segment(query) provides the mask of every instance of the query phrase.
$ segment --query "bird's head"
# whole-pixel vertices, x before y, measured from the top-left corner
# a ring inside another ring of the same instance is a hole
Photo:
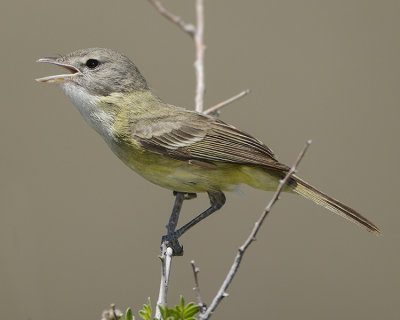
[[[107,96],[113,93],[128,93],[140,90],[147,90],[148,86],[146,81],[132,61],[124,55],[111,49],[99,48],[92,48],[78,50],[61,57],[48,57],[37,60],[39,62],[54,64],[66,69],[68,73],[35,79],[39,82],[54,82],[58,83],[62,86],[77,86],[86,89],[90,94],[98,96]]]

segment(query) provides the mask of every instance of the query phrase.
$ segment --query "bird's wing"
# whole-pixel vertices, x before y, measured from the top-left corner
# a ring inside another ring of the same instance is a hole
[[[217,162],[226,162],[238,164],[243,164],[267,167],[279,170],[288,170],[287,166],[278,162],[274,157],[273,152],[259,140],[233,126],[210,117],[195,113],[188,112],[182,114],[174,119],[169,117],[155,121],[147,121],[143,123],[137,123],[132,133],[132,137],[145,148],[151,151],[166,155],[172,158],[188,162],[194,164],[212,167]]]

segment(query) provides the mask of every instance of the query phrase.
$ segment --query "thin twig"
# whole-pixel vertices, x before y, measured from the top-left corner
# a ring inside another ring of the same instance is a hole
[[[161,319],[161,312],[159,306],[165,306],[167,302],[167,297],[169,282],[169,277],[171,268],[172,258],[173,255],[183,255],[183,247],[179,244],[178,240],[173,241],[173,242],[169,244],[167,240],[163,240],[161,246],[161,253],[160,257],[161,263],[161,276],[159,294],[156,310],[156,319]],[[169,235],[174,232],[177,225],[182,205],[186,195],[178,191],[175,195],[176,196],[174,204],[170,218],[167,226],[167,234]]]
[[[247,89],[232,97],[213,106],[204,111],[204,114],[210,114],[215,112],[229,104],[245,96],[251,92],[249,91],[251,90]]]
[[[198,303],[198,305],[200,308],[200,312],[203,313],[206,309],[206,307],[201,297],[199,285],[198,276],[200,270],[199,268],[195,266],[195,263],[193,259],[190,263],[192,266],[193,274],[194,276],[195,286],[193,289],[195,292]]]
[[[304,155],[311,143],[311,140],[309,140],[304,147],[298,156],[294,164],[288,172],[283,180],[280,181],[279,185],[272,198],[264,210],[260,217],[256,222],[251,232],[246,240],[243,244],[238,250],[238,252],[230,269],[217,294],[214,298],[207,311],[199,316],[200,319],[203,320],[209,319],[212,313],[217,307],[224,297],[228,295],[226,291],[232,281],[234,277],[237,272],[244,254],[247,249],[254,240],[263,222],[277,200],[284,187],[289,180],[291,176],[295,173],[298,166]]]
[[[160,257],[161,263],[161,278],[159,294],[158,300],[157,302],[155,318],[157,319],[161,319],[161,311],[159,307],[160,306],[164,307],[167,302],[167,296],[169,283],[169,279],[171,267],[173,252],[172,248],[168,247],[167,248],[164,242],[162,246],[163,247],[162,254]]]
[[[197,22],[194,36],[196,52],[196,59],[194,64],[196,73],[196,84],[195,107],[196,112],[203,112],[204,104],[205,81],[204,72],[204,58],[205,46],[203,38],[204,32],[204,0],[196,0],[196,18]]]
[[[157,0],[148,0],[159,12],[162,15],[170,21],[175,24],[183,31],[188,34],[193,38],[195,35],[196,29],[194,25],[190,24],[184,22],[182,18],[171,13]]]

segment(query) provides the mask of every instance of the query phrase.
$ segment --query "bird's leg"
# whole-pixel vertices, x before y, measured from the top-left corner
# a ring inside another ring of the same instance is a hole
[[[184,200],[189,200],[193,199],[197,197],[197,193],[185,193],[174,191],[173,193],[176,197],[175,201],[169,221],[166,227],[167,227],[167,234],[170,234],[174,232],[178,223],[180,213],[182,206]]]
[[[170,234],[174,232],[178,223],[179,217],[183,202],[185,198],[185,194],[180,192],[174,192],[175,198],[174,206],[173,207],[169,220],[168,224],[166,226],[167,230],[167,234]]]
[[[167,229],[167,236],[162,237],[162,241],[168,240],[168,244],[174,251],[174,255],[183,255],[183,247],[179,243],[177,239],[173,237],[176,227],[178,223],[180,213],[182,206],[184,200],[189,200],[197,197],[196,193],[186,193],[178,192],[174,191],[175,199],[174,205],[170,216],[169,221],[166,227]]]
[[[188,230],[199,222],[213,213],[219,210],[225,203],[226,199],[224,194],[220,191],[209,191],[208,194],[210,201],[211,206],[206,210],[195,218],[180,228],[178,230],[168,234],[163,240],[166,240],[170,242],[176,241],[181,236]]]

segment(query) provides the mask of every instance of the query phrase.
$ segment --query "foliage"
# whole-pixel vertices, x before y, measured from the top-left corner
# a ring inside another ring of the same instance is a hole
[[[196,320],[195,316],[200,310],[199,306],[192,302],[190,302],[185,306],[185,301],[183,295],[180,298],[180,304],[175,306],[175,308],[171,308],[167,306],[163,307],[160,307],[161,314],[163,320]],[[147,304],[144,304],[142,309],[139,312],[139,316],[144,320],[154,320],[152,313],[152,310],[150,298],[149,297]],[[135,317],[133,315],[132,311],[129,307],[124,316],[120,317],[119,320],[135,320]]]
[[[181,296],[179,305],[175,306],[175,308],[169,308],[168,306],[162,307],[160,306],[161,313],[164,320],[196,320],[195,316],[200,310],[199,306],[192,302],[188,303],[185,307],[185,301],[183,297],[184,296]]]

